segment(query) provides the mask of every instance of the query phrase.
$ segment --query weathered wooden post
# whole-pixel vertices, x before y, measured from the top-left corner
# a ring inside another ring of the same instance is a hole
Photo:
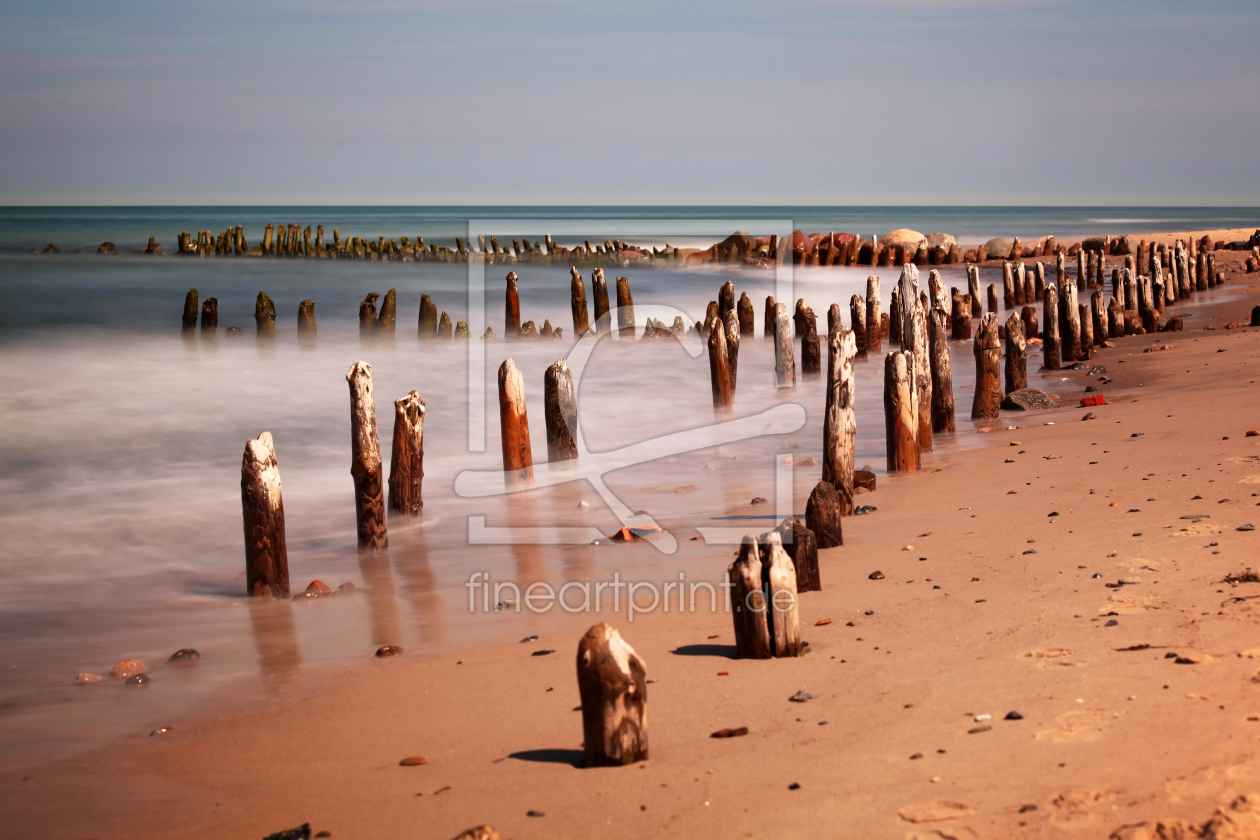
[[[930,311],[936,309],[946,313],[950,311],[942,278],[938,270],[933,269],[929,272],[928,283],[928,292],[930,304],[926,314],[930,316]]]
[[[929,321],[931,377],[931,421],[933,433],[951,432],[955,431],[955,414],[952,381],[952,365],[948,343],[949,331],[948,323],[950,319],[943,311],[933,310]]]
[[[719,288],[718,307],[718,316],[725,323],[727,313],[735,310],[735,292],[732,280],[728,280]]]
[[[818,545],[815,533],[796,517],[792,516],[783,520],[773,531],[779,535],[783,551],[790,559],[796,583],[794,591],[800,593],[811,591],[822,591],[818,562]],[[769,560],[763,543],[763,565]],[[774,628],[772,624],[771,631],[773,636]]]
[[[801,370],[803,376],[816,376],[821,374],[821,350],[820,339],[818,334],[816,317],[806,303],[806,316],[803,322],[805,328],[802,337],[802,361]]]
[[[1206,254],[1206,267],[1208,278],[1208,285],[1211,288],[1221,285],[1219,276],[1215,266],[1215,254],[1210,252]]]
[[[264,255],[270,255],[274,253],[274,226],[271,222],[265,225],[264,239],[262,245]]]
[[[952,312],[950,317],[951,327],[951,339],[956,340],[965,340],[970,339],[973,304],[971,295],[953,295],[952,302]]]
[[[791,332],[791,324],[785,304],[778,303],[774,305],[772,322],[774,330],[775,357],[777,385],[779,389],[790,388],[795,389],[796,379],[796,374]]]
[[[737,310],[739,327],[741,335],[752,336],[755,332],[755,327],[754,323],[755,311],[750,298],[746,292],[743,292],[737,304]]]
[[[504,335],[506,340],[514,340],[520,337],[521,327],[520,310],[518,288],[518,278],[515,272],[509,272],[506,277],[506,302]]]
[[[980,317],[983,313],[981,292],[979,282],[979,274],[978,267],[973,264],[969,264],[966,268],[966,272],[968,284],[968,294],[970,298],[971,313],[972,317]]]
[[[1206,265],[1206,253],[1199,252],[1195,259],[1195,289],[1198,291],[1206,291],[1209,287]]]
[[[884,394],[884,406],[886,426],[887,469],[889,473],[918,471],[920,464],[920,457],[917,439],[918,427],[918,402],[915,390],[914,364],[913,355],[904,351],[894,351],[887,354],[885,361]]]
[[[601,623],[591,627],[582,638],[577,649],[577,677],[582,710],[585,763],[587,768],[630,765],[648,759],[646,664],[609,624]]]
[[[575,267],[571,267],[571,306],[573,322],[573,332],[575,337],[580,338],[589,330],[589,320],[585,288],[582,276]]]
[[[510,357],[501,364],[498,374],[498,386],[500,410],[502,448],[504,467],[508,487],[532,484],[532,458],[525,397],[524,378]]]
[[[297,318],[297,329],[299,336],[312,337],[315,335],[317,327],[313,300],[304,300],[300,302]]]
[[[725,332],[727,355],[727,362],[732,398],[737,388],[738,355],[741,336],[738,315],[735,311],[730,311],[726,314],[725,323]]]
[[[1118,338],[1125,336],[1125,327],[1124,310],[1123,306],[1118,298],[1113,296],[1108,306],[1107,313],[1107,321],[1108,333],[1111,338]]]
[[[360,304],[359,313],[359,320],[360,336],[369,334],[375,329],[376,315],[376,302],[379,297],[379,293],[370,292]]]
[[[1080,360],[1080,325],[1076,281],[1069,276],[1060,292],[1059,308],[1060,332],[1060,352],[1064,362],[1072,363]]]
[[[1045,274],[1045,266],[1043,262],[1038,261],[1035,266],[1034,273],[1034,292],[1036,302],[1042,302],[1044,298],[1044,290],[1046,285]],[[1031,305],[1034,301],[1028,301]]]
[[[996,315],[998,312],[998,301],[996,288],[996,284],[989,284],[987,291],[987,306],[986,313],[990,313]]]
[[[708,324],[708,349],[711,377],[711,387],[714,408],[720,411],[731,409],[733,400],[729,370],[724,324],[715,316]]]
[[[1094,346],[1101,346],[1108,337],[1107,318],[1104,302],[1104,294],[1102,290],[1095,290],[1091,295],[1090,311],[1092,330],[1092,337]]]
[[[767,296],[764,308],[764,324],[763,333],[764,337],[773,338],[775,334],[775,310],[776,304],[773,296]]]
[[[1059,330],[1058,297],[1056,287],[1052,285],[1047,285],[1043,301],[1043,322],[1041,326],[1041,336],[1043,343],[1043,370],[1060,370],[1061,364]]]
[[[815,534],[818,549],[825,549],[843,545],[842,522],[842,510],[840,498],[834,486],[828,481],[820,480],[812,492],[806,506],[806,527]]]
[[[867,333],[865,346],[868,354],[872,352],[880,353],[882,345],[882,327],[880,293],[880,278],[872,275],[867,277],[866,294],[865,298],[867,307],[865,324],[867,328]]]
[[[211,297],[202,302],[201,317],[201,338],[214,338],[217,330],[217,298]]]
[[[1038,328],[1038,319],[1036,307],[1032,305],[1025,305],[1021,311],[1020,316],[1024,326],[1026,340],[1033,338],[1039,338],[1040,334]]]
[[[444,310],[441,314],[437,330],[437,338],[445,340],[451,340],[453,331],[452,321],[447,313]]]
[[[856,350],[856,357],[865,360],[867,356],[868,331],[866,322],[867,304],[861,295],[855,294],[851,297],[850,306],[850,313],[851,329],[854,337]],[[830,324],[828,332],[830,338],[832,331]],[[838,305],[832,304],[833,308],[838,310]]]
[[[1005,352],[1004,393],[1009,394],[1013,391],[1028,387],[1026,353],[1026,341],[1024,323],[1020,316],[1013,313],[1005,323]]]
[[[199,296],[196,288],[191,288],[186,295],[182,317],[182,326],[181,331],[183,335],[189,335],[195,333],[198,321],[199,301]]]
[[[732,585],[730,591],[737,659],[766,659],[774,657],[770,641],[768,618],[768,607],[763,586],[763,571],[759,548],[754,537],[747,535],[742,540],[738,558],[735,563],[728,567],[728,575]]]
[[[902,331],[904,323],[904,310],[900,300],[901,293],[899,286],[895,284],[890,292],[889,344],[902,347],[903,343]]]
[[[396,290],[391,288],[384,297],[379,311],[379,315],[374,327],[376,332],[392,336],[395,332],[396,326]]]
[[[274,302],[265,292],[260,291],[256,299],[255,316],[258,337],[275,337],[275,322],[276,312]]]
[[[1080,360],[1084,361],[1090,358],[1094,343],[1093,336],[1093,320],[1090,305],[1082,302],[1078,307],[1078,321],[1080,325],[1081,339]]]
[[[454,338],[461,340],[469,340],[471,337],[468,325],[465,321],[460,320],[456,323],[454,331]]]
[[[437,324],[437,308],[429,295],[423,294],[421,300],[418,317],[418,338],[423,339],[431,339],[435,337]]]
[[[361,361],[353,364],[346,375],[350,393],[352,445],[352,475],[355,487],[355,492],[358,545],[361,550],[383,551],[388,545],[384,489],[371,366]]]
[[[1175,263],[1179,280],[1182,297],[1188,297],[1194,289],[1194,282],[1190,272],[1190,264],[1187,250],[1183,241],[1179,239],[1176,244],[1175,257]]]
[[[593,268],[592,280],[595,322],[595,328],[600,335],[611,332],[611,319],[606,317],[610,311],[608,290],[604,273],[602,268]]]
[[[1002,399],[1001,380],[1001,344],[998,334],[997,316],[987,312],[977,329],[973,348],[976,364],[976,382],[971,417],[972,421],[994,419],[998,417]]]
[[[932,400],[932,380],[926,314],[921,302],[916,299],[908,306],[905,316],[902,334],[902,349],[913,354],[917,404],[917,421],[919,425],[917,440],[920,451],[932,451],[933,447],[931,408]]]
[[[1013,281],[1012,266],[1010,262],[1004,261],[1002,266],[1003,276],[1003,284],[1004,292],[1003,299],[1004,309],[1008,311],[1015,308],[1016,302]]]
[[[548,367],[544,379],[545,419],[548,445],[548,456],[551,463],[577,459],[579,454],[576,442],[577,430],[577,407],[572,375],[563,358]]]
[[[258,597],[286,598],[290,591],[285,526],[280,477],[271,434],[265,430],[257,439],[248,441],[245,447],[242,465],[241,490],[245,545],[247,594]]]
[[[388,484],[389,492],[388,502],[390,510],[412,517],[418,516],[423,508],[422,490],[423,468],[423,424],[425,412],[425,403],[414,389],[405,397],[394,402],[395,408],[391,466]]]
[[[1021,306],[1031,304],[1037,299],[1037,294],[1034,279],[1034,274],[1026,270],[1025,263],[1019,262],[1016,268],[1016,277],[1021,283],[1023,291],[1020,302]]]
[[[856,333],[837,323],[829,335],[827,386],[824,421],[822,480],[830,484],[838,495],[840,516],[852,515],[854,490],[853,479],[856,429],[854,359],[856,352]]]
[[[779,531],[773,530],[764,535],[761,547],[762,552],[763,578],[768,589],[768,625],[771,646],[774,656],[779,658],[794,657],[799,654],[800,646],[799,610],[795,566],[791,558],[784,549]]]
[[[635,331],[635,319],[632,295],[627,277],[618,277],[616,287],[618,311],[619,340],[633,340]]]

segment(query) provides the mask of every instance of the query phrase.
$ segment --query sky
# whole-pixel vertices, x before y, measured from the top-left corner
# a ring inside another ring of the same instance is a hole
[[[99,0],[0,1],[0,204],[775,204],[967,204],[1260,205],[1260,4],[1253,0],[960,0],[637,2],[459,0],[455,2],[106,2]]]

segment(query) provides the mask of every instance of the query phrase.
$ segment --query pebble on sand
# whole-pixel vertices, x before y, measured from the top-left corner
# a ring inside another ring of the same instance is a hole
[[[171,655],[167,661],[171,663],[192,662],[200,659],[201,655],[196,649],[188,648],[178,650]]]
[[[395,645],[385,645],[378,649],[375,654],[376,657],[388,657],[398,655],[403,653],[403,648]]]
[[[885,577],[882,572],[877,570],[873,572],[868,575],[868,579],[873,580],[881,580]]]
[[[77,683],[84,684],[99,682],[103,679],[100,675],[89,673],[81,673],[77,675],[75,682]]]
[[[812,695],[802,689],[788,699],[791,702],[803,703],[813,699]]]
[[[399,766],[409,767],[427,765],[427,759],[419,756],[408,756],[399,761]]]
[[[143,674],[147,673],[147,668],[139,662],[133,659],[125,659],[117,663],[110,672],[110,677],[116,679],[126,679],[138,674]]]
[[[749,729],[746,727],[728,728],[721,729],[711,733],[710,738],[722,739],[745,736],[749,733]]]
[[[137,673],[127,678],[124,684],[128,686],[139,687],[143,687],[147,686],[151,683],[151,679],[146,673]]]

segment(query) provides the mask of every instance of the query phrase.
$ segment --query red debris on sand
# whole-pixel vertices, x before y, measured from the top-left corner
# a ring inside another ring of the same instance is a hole
[[[1105,396],[1101,394],[1095,394],[1082,398],[1080,405],[1083,407],[1095,407],[1107,404]]]

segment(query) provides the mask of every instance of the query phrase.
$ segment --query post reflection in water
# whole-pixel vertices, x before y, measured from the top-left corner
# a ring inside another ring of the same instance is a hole
[[[429,524],[424,521],[423,511],[417,521],[398,516],[391,520],[391,552],[396,570],[402,578],[402,594],[413,610],[416,641],[423,646],[436,647],[446,642],[445,623],[442,612],[442,599],[437,590],[439,581],[433,573],[429,563],[426,531]]]
[[[251,598],[249,604],[250,622],[265,685],[272,688],[280,688],[293,682],[299,674],[302,662],[293,617],[291,603],[287,600],[272,600]]]
[[[360,570],[364,584],[364,595],[368,604],[370,628],[370,641],[373,646],[402,645],[398,612],[391,569],[390,549],[377,553],[361,550],[358,557]]]

